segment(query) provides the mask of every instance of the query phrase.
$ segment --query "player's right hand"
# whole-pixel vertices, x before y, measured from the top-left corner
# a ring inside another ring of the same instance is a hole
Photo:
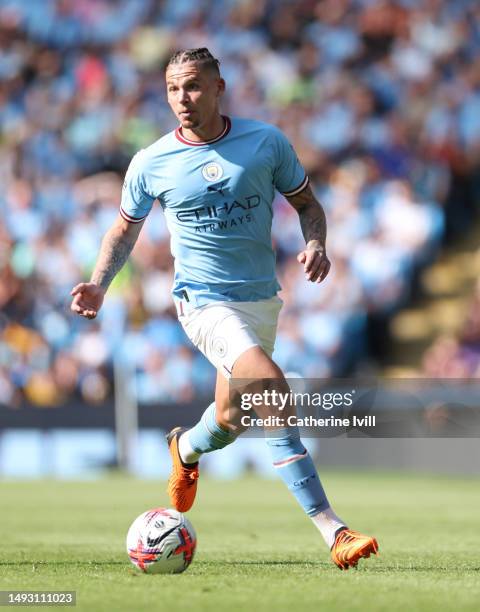
[[[72,289],[71,294],[73,298],[71,306],[71,310],[81,316],[91,319],[96,317],[104,301],[105,291],[102,287],[91,282],[85,283],[85,282],[77,285]]]

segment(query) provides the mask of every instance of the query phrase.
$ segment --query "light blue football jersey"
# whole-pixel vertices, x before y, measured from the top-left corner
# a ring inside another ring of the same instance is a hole
[[[256,301],[272,297],[280,288],[275,273],[275,254],[272,247],[271,229],[275,188],[288,197],[300,192],[308,185],[308,178],[287,138],[277,127],[258,121],[225,117],[225,130],[216,138],[203,143],[186,140],[180,127],[134,155],[126,174],[120,212],[125,219],[133,223],[142,221],[148,214],[155,200],[160,201],[171,236],[171,250],[175,260],[174,297],[188,302],[191,307],[198,307],[214,301]]]

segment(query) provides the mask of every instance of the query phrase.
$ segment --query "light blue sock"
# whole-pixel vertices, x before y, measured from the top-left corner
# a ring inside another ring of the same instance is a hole
[[[298,428],[278,429],[270,435],[266,435],[266,442],[270,450],[274,466],[289,489],[293,494],[308,516],[312,517],[330,506],[318,476],[314,463],[300,440]]]
[[[210,452],[221,449],[235,441],[237,436],[233,433],[225,430],[217,423],[215,415],[215,403],[211,403],[203,414],[199,422],[191,429],[187,432],[190,445],[196,453],[201,454]]]

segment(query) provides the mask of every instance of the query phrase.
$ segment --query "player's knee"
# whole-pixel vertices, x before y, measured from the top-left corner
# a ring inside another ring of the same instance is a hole
[[[255,346],[246,351],[238,358],[233,367],[233,377],[243,379],[273,379],[284,380],[283,373],[277,365],[265,352],[260,346]]]

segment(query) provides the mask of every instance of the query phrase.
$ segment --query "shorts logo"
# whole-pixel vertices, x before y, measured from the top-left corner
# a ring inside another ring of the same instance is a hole
[[[218,337],[214,339],[212,346],[212,350],[216,355],[220,357],[224,357],[227,351],[227,343],[225,339],[220,337]]]
[[[222,178],[223,174],[223,169],[218,163],[214,162],[208,162],[202,169],[202,174],[205,180],[210,182],[214,182]]]

